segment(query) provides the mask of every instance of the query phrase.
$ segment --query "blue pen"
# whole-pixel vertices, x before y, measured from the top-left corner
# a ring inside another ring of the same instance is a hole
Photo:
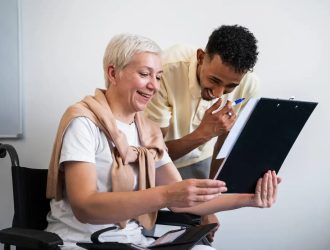
[[[232,102],[232,106],[234,106],[238,104],[239,104],[245,100],[245,98],[240,98]],[[212,110],[212,114],[213,114],[219,111],[224,107],[222,106],[219,107],[219,108],[213,111]]]
[[[235,100],[232,104],[232,106],[234,106],[244,101],[245,99],[246,98],[242,98]]]

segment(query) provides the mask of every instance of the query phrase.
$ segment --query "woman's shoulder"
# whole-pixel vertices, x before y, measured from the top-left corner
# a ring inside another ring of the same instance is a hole
[[[84,127],[88,128],[93,130],[97,128],[97,126],[88,118],[83,116],[79,116],[74,118],[73,118],[70,123],[70,127],[71,126],[75,128],[79,128],[77,129]]]
[[[95,123],[88,118],[83,116],[79,116],[72,119],[67,128],[65,134],[69,134],[67,133],[74,134],[80,136],[94,138],[94,140],[99,140],[102,135],[102,134],[101,130],[97,127]]]

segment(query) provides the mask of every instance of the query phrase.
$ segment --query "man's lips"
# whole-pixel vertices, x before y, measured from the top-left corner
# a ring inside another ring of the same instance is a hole
[[[211,99],[215,99],[216,97],[216,95],[215,97],[210,89],[207,89],[207,92],[209,96]]]

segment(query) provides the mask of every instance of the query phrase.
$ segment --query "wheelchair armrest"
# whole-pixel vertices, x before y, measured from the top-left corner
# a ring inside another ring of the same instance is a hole
[[[199,225],[201,220],[200,216],[192,214],[186,213],[176,213],[169,210],[159,210],[158,213],[156,224],[168,225],[179,226],[184,226],[184,225],[188,226],[192,226]]]
[[[63,245],[62,239],[56,234],[49,232],[41,230],[29,229],[13,227],[11,228],[7,228],[0,231],[0,242],[4,244],[9,245],[20,247],[23,247],[31,249],[57,249],[56,247],[59,245]]]

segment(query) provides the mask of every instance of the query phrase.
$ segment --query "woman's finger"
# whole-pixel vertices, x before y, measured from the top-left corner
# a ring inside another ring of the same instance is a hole
[[[274,181],[273,175],[270,170],[269,172],[268,170],[267,174],[269,177],[268,176],[267,189],[267,207],[270,207],[272,205],[273,201],[274,190],[273,187],[273,179]]]
[[[275,171],[272,171],[272,175],[273,179],[272,177],[273,183],[273,202],[275,203],[277,199],[278,185],[279,181],[278,183],[278,178]]]
[[[265,204],[265,202],[267,199],[267,194],[268,178],[268,172],[265,174],[264,175],[262,179],[261,196],[262,203]]]

